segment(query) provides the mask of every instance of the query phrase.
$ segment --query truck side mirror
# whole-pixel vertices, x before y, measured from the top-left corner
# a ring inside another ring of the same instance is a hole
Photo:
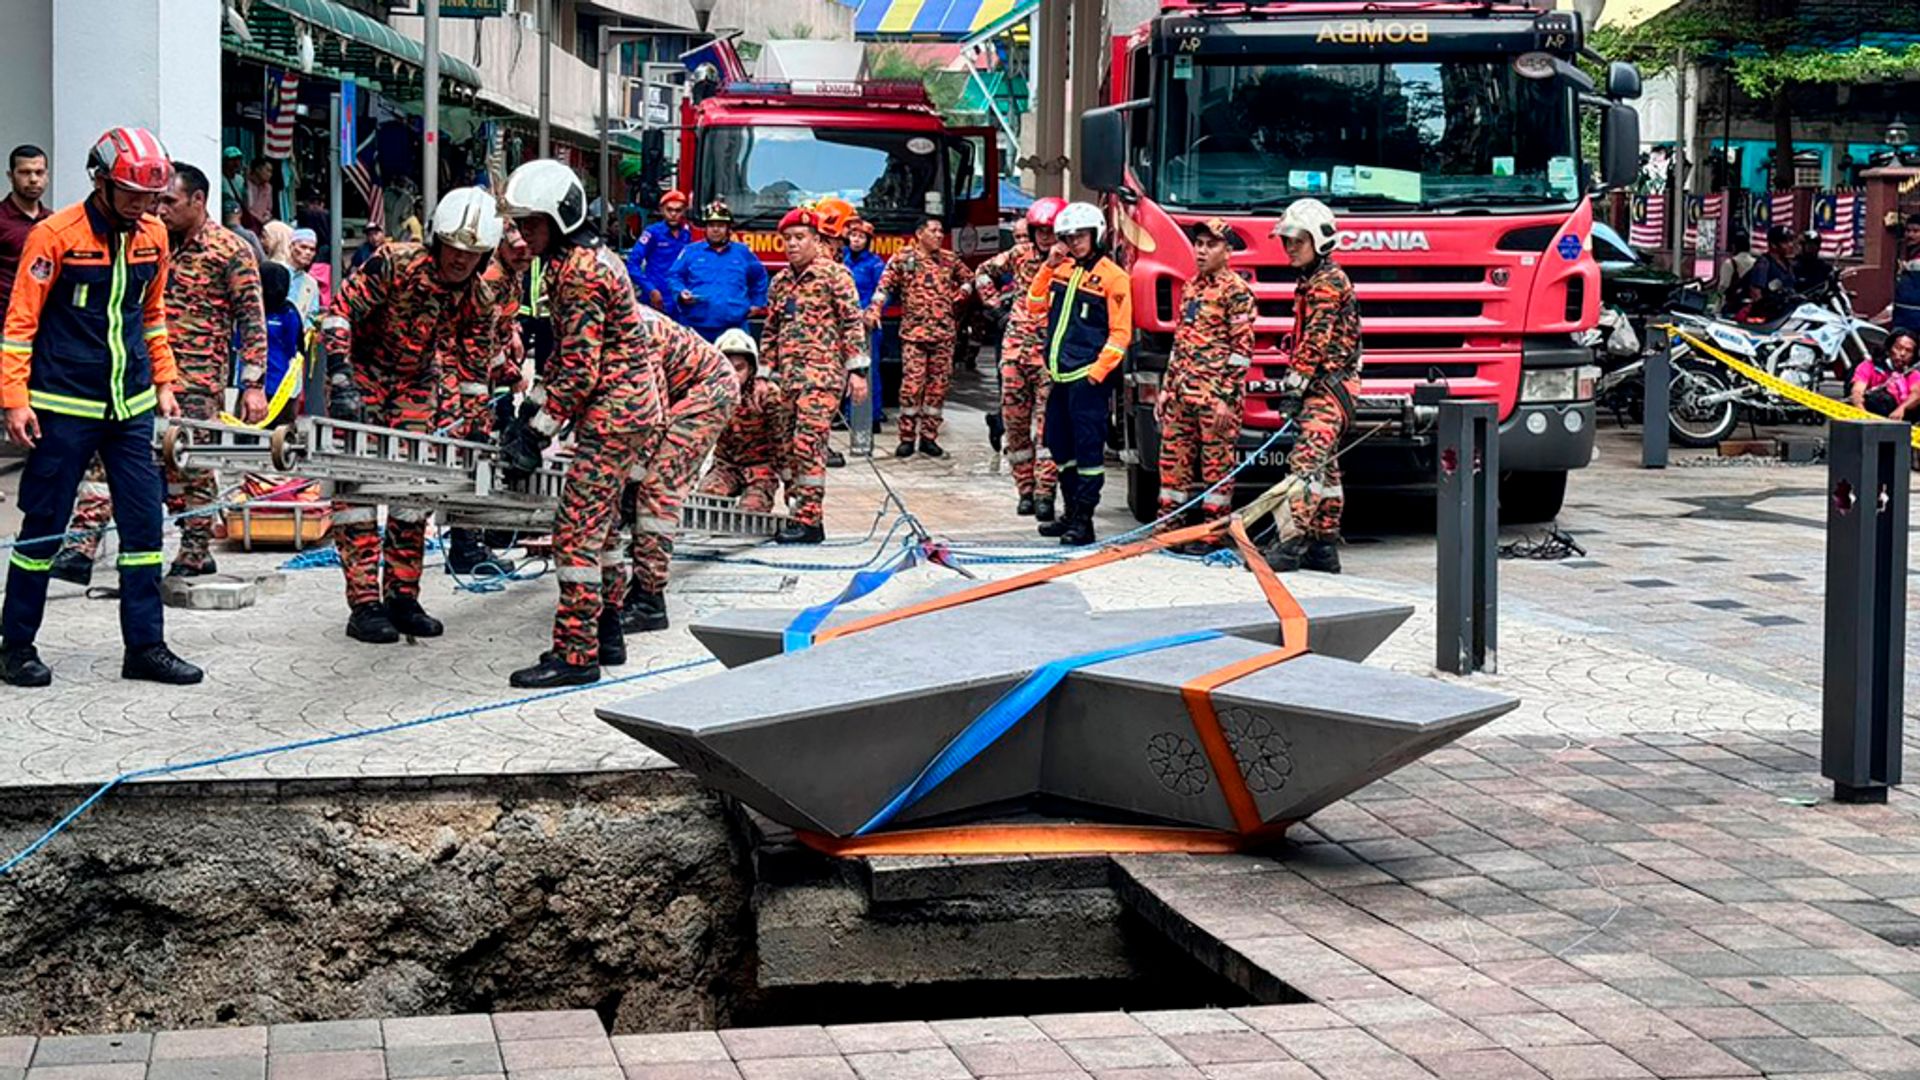
[[[1079,170],[1082,183],[1090,189],[1106,193],[1116,193],[1125,186],[1125,118],[1122,106],[1108,106],[1089,110],[1082,115],[1079,145]]]
[[[1609,63],[1607,74],[1607,96],[1616,100],[1638,100],[1642,94],[1642,83],[1640,74],[1633,63],[1619,61]]]
[[[1633,185],[1639,173],[1639,120],[1637,112],[1630,106],[1622,103],[1614,103],[1607,107],[1602,115],[1601,144],[1602,179],[1605,186],[1623,188]]]

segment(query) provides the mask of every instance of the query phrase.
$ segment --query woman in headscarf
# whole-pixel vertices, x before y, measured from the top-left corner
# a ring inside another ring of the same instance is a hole
[[[259,237],[269,261],[278,262],[291,268],[292,262],[291,250],[293,235],[292,227],[281,221],[274,220],[266,223],[259,231]]]

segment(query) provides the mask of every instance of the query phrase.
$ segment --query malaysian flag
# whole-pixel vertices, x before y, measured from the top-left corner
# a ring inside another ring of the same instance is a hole
[[[1667,196],[1663,193],[1645,193],[1634,196],[1629,241],[1634,247],[1656,249],[1662,248],[1665,236]]]
[[[1770,221],[1774,224],[1784,225],[1790,228],[1795,227],[1795,218],[1794,195],[1792,190],[1769,192],[1770,208]]]
[[[1710,195],[1688,195],[1688,222],[1685,234],[1685,245],[1690,249],[1697,249],[1700,226],[1703,221],[1711,221],[1716,223],[1716,235],[1722,235],[1719,225],[1725,201],[1723,192]]]
[[[1821,237],[1821,254],[1829,258],[1846,258],[1858,254],[1858,237],[1861,220],[1861,194],[1857,191],[1842,191],[1819,194],[1813,201],[1814,227]]]
[[[384,204],[383,189],[376,181],[372,172],[361,155],[356,155],[352,163],[342,169],[342,175],[356,190],[368,207],[366,222],[368,227],[378,226],[384,228]],[[373,141],[370,137],[368,145]]]
[[[273,160],[288,160],[292,155],[300,75],[293,71],[279,72],[277,88],[266,128],[264,155]]]

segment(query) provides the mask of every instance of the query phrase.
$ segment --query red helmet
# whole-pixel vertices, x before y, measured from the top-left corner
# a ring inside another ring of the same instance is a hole
[[[777,227],[778,231],[783,232],[792,227],[805,227],[818,233],[821,227],[819,216],[811,207],[802,206],[792,209],[783,216]]]
[[[836,196],[828,196],[815,201],[813,208],[818,219],[820,231],[827,237],[836,238],[844,236],[848,222],[856,216],[857,212],[851,203]]]
[[[1064,199],[1050,196],[1037,199],[1031,204],[1026,216],[1027,223],[1031,227],[1053,228],[1057,217],[1067,204]]]
[[[689,196],[678,190],[670,190],[661,196],[658,207],[663,210],[672,205],[678,205],[682,207],[689,206]]]
[[[102,178],[123,189],[151,193],[164,192],[171,185],[174,169],[165,149],[151,132],[141,127],[115,127],[102,135],[89,153],[88,168],[91,175]]]

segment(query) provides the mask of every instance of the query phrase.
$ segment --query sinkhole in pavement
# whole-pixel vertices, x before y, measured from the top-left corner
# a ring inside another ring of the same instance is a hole
[[[595,1009],[613,1032],[1235,1005],[1299,1000],[1280,986],[1247,991],[1207,969],[1126,906],[1105,859],[926,864],[805,860],[777,850],[686,773],[667,769],[604,774],[136,784],[116,791],[0,886],[0,1031],[43,1034],[550,1009]],[[0,793],[0,848],[17,851],[86,793],[69,788]]]

